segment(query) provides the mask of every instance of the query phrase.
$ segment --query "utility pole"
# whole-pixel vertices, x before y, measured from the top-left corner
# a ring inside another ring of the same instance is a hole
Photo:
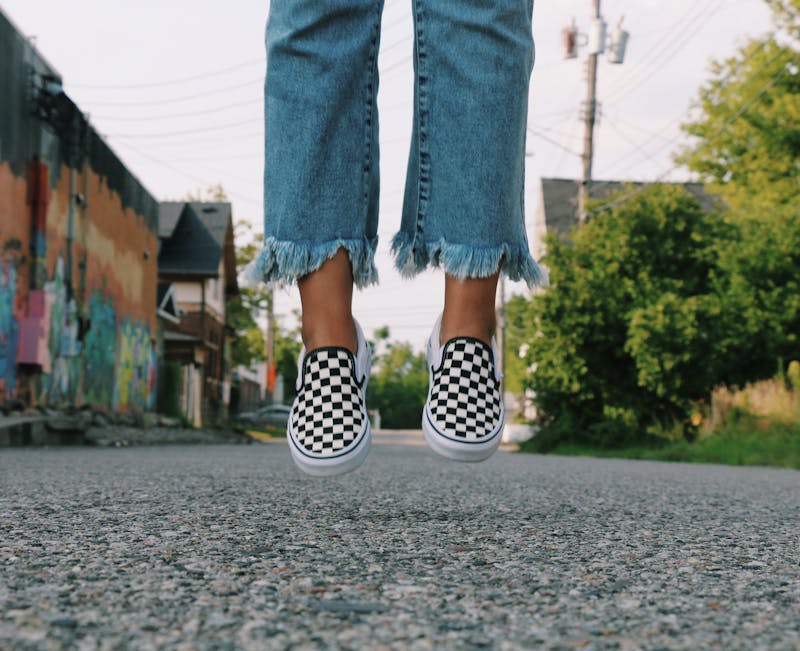
[[[585,127],[584,148],[582,156],[582,176],[579,188],[579,200],[578,213],[579,223],[584,224],[587,219],[587,204],[592,177],[592,167],[594,151],[593,142],[597,111],[597,71],[599,56],[606,51],[606,24],[601,15],[601,0],[592,0],[591,28],[588,34],[580,34],[574,20],[571,25],[562,30],[564,53],[564,58],[577,59],[579,46],[587,45],[589,52],[587,67],[588,86],[585,110],[583,115]],[[629,33],[621,28],[622,18],[608,40],[608,61],[613,64],[623,64]],[[579,42],[581,36],[584,40]]]
[[[593,150],[593,139],[596,116],[596,96],[598,52],[594,51],[589,55],[588,64],[588,88],[584,120],[585,124],[584,147],[582,158],[583,173],[579,190],[579,221],[582,225],[587,219],[587,211],[586,207],[589,194],[589,186],[591,182],[592,174]],[[593,0],[593,20],[599,21],[601,17],[600,10],[600,0]]]

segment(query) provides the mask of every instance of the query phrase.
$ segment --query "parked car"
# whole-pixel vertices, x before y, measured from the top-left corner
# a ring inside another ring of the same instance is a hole
[[[243,412],[237,415],[234,419],[237,424],[247,427],[267,427],[286,428],[291,412],[291,406],[279,404],[273,404],[253,411]]]

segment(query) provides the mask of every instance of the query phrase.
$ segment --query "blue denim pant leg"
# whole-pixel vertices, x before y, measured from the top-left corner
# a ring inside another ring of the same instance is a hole
[[[446,272],[460,278],[489,276],[501,266],[507,277],[534,285],[547,283],[545,273],[530,256],[524,223],[524,171],[529,82],[534,56],[531,19],[534,0],[411,0],[415,22],[415,110],[401,228],[391,244],[399,270],[405,275],[413,275],[431,264],[441,266]]]
[[[349,254],[356,284],[362,287],[378,280],[373,256],[377,243],[379,187],[378,117],[376,100],[378,85],[377,60],[383,0],[272,0],[266,27],[267,69],[265,88],[265,173],[264,186],[265,224],[263,248],[248,270],[249,276],[269,282],[293,280],[316,269],[343,247]]]

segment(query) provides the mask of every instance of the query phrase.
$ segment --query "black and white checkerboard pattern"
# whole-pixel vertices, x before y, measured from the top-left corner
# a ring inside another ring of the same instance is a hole
[[[441,367],[434,371],[429,407],[435,424],[446,435],[467,440],[480,440],[496,429],[501,419],[501,398],[499,381],[495,377],[492,349],[478,339],[456,338],[445,345]]]
[[[304,361],[302,386],[294,402],[291,415],[292,431],[299,445],[309,452],[324,457],[340,453],[356,439],[364,426],[364,398],[360,387],[354,377],[355,362],[352,354],[344,348],[325,348],[311,351]]]

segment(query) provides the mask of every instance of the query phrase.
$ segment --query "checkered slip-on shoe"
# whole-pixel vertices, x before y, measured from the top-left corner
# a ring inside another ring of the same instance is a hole
[[[293,404],[287,429],[287,437],[294,462],[302,470],[310,475],[325,476],[348,472],[358,467],[367,456],[371,442],[370,426],[365,403],[365,397],[371,363],[371,354],[360,327],[356,322],[358,338],[358,350],[356,355],[344,347],[321,347],[308,352],[303,347],[298,362],[297,395]]]
[[[422,421],[423,432],[430,447],[441,456],[461,461],[481,461],[492,455],[500,444],[504,422],[504,410],[500,382],[502,377],[496,367],[497,351],[496,343],[493,338],[491,347],[481,340],[470,337],[456,337],[440,345],[441,316],[428,342],[427,353],[429,372],[429,390]]]

